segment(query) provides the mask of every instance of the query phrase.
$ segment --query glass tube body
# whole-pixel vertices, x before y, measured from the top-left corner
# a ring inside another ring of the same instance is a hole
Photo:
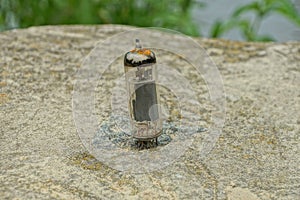
[[[156,138],[161,134],[162,128],[162,124],[161,113],[159,103],[159,92],[156,86],[157,74],[156,67],[157,67],[155,63],[148,63],[136,66],[131,66],[125,65],[126,81],[128,94],[129,108],[129,112],[131,120],[132,130],[132,136],[139,140],[150,140]]]

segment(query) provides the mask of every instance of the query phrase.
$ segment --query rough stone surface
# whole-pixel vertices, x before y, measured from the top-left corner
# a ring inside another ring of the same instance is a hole
[[[6,199],[143,199],[295,199],[299,199],[300,195],[300,89],[300,42],[280,43],[246,43],[220,40],[196,39],[207,51],[219,68],[222,75],[226,92],[227,109],[225,125],[221,136],[212,152],[203,160],[198,159],[196,148],[197,140],[182,157],[161,171],[139,175],[119,172],[96,160],[83,146],[76,131],[72,116],[72,91],[76,72],[84,58],[95,45],[97,41],[103,41],[108,37],[129,29],[131,27],[106,25],[108,26],[49,26],[9,31],[0,33],[0,118],[0,151],[0,197]]]

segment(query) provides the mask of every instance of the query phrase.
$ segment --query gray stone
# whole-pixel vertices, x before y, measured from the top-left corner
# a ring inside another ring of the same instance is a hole
[[[275,43],[248,43],[208,39],[194,39],[207,50],[220,70],[227,96],[226,119],[222,134],[219,138],[214,149],[204,159],[199,159],[198,147],[207,131],[196,134],[192,145],[180,158],[162,170],[141,174],[133,174],[117,171],[98,161],[84,147],[78,135],[74,124],[72,112],[72,91],[76,73],[82,61],[98,42],[116,34],[132,28],[126,26],[106,25],[102,26],[48,26],[0,32],[0,118],[0,148],[1,152],[0,167],[0,196],[5,199],[158,199],[247,199],[281,199],[298,199],[300,194],[300,141],[299,137],[300,129],[299,119],[300,115],[300,42],[279,44]],[[187,74],[194,81],[196,90],[200,91],[199,95],[202,117],[199,130],[209,128],[211,107],[208,102],[209,94],[204,85],[199,86],[197,77],[183,69],[182,73]],[[102,105],[95,109],[102,111],[102,115],[107,117],[109,109]],[[175,109],[169,114],[173,117],[180,114]],[[167,55],[164,59],[172,61],[174,57]],[[108,82],[104,88],[111,87]]]

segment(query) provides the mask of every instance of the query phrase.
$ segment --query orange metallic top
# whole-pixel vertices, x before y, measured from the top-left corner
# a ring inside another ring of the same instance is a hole
[[[148,49],[141,49],[137,48],[130,51],[132,53],[136,53],[141,54],[146,56],[150,56],[151,55],[151,51]]]

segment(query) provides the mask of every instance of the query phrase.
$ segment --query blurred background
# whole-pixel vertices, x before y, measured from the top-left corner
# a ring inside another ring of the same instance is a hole
[[[120,24],[144,27],[162,27],[179,31],[190,36],[196,36],[231,39],[231,40],[254,41],[281,41],[300,40],[300,0],[195,0],[162,0],[158,1],[150,0],[0,0],[0,31],[3,31],[16,28],[23,28],[32,26],[66,24]]]

